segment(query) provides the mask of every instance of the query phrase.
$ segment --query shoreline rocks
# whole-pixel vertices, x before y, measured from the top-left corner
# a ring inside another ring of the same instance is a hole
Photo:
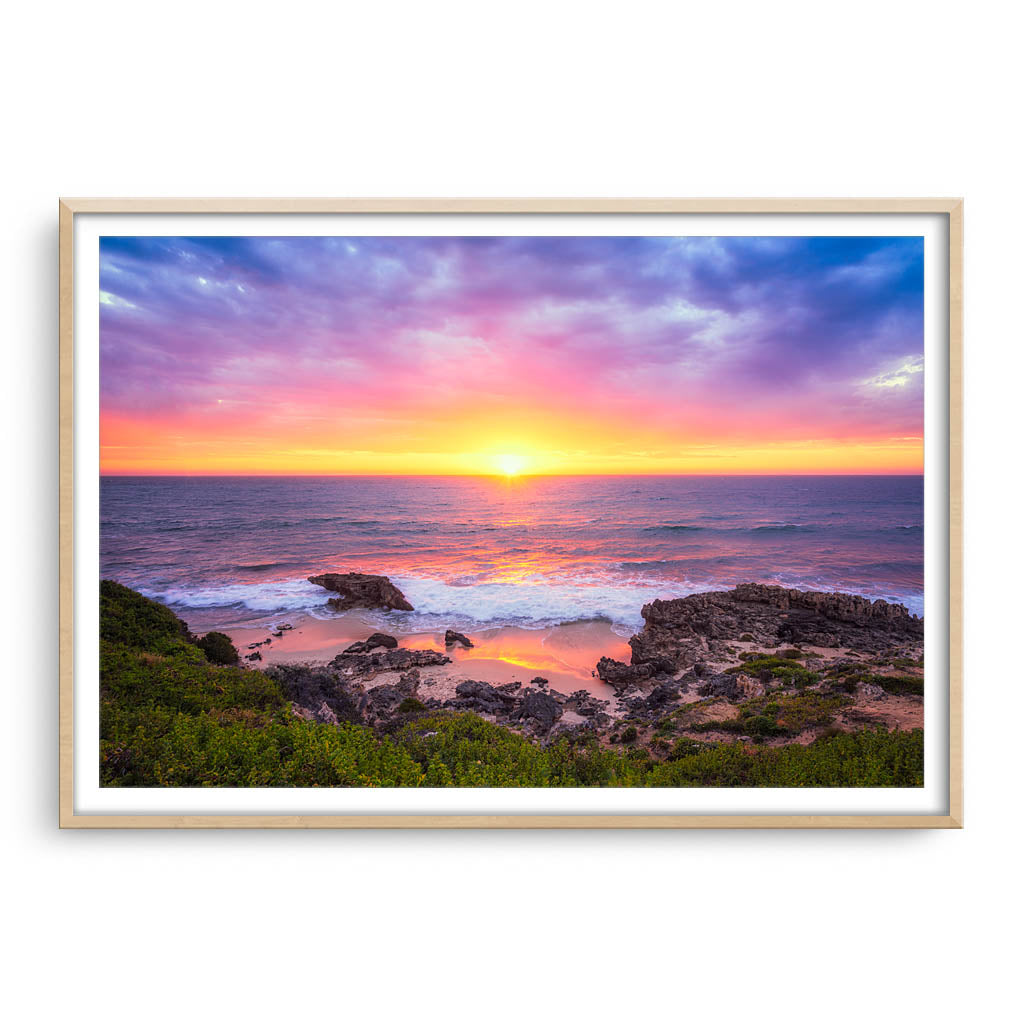
[[[460,644],[465,648],[470,650],[474,645],[468,637],[461,633],[451,629],[447,629],[444,638],[444,643],[446,647],[451,647]]]
[[[660,671],[678,671],[704,660],[727,657],[727,647],[744,637],[762,647],[802,644],[824,647],[850,647],[870,654],[902,643],[915,644],[923,640],[923,620],[910,614],[904,606],[845,594],[795,590],[760,584],[741,584],[731,591],[708,592],[671,600],[657,600],[644,606],[641,613],[645,623],[643,630],[629,639],[632,666],[650,665]]]
[[[414,668],[442,665],[450,663],[451,659],[445,655],[434,651],[395,648],[374,653],[340,653],[329,664],[330,668],[354,675],[392,671],[404,672]]]
[[[308,581],[341,596],[329,599],[327,605],[335,610],[342,611],[358,607],[376,609],[412,611],[413,607],[406,599],[403,593],[385,576],[356,573],[326,573],[308,577]]]
[[[325,689],[315,686],[305,700],[293,700],[317,721],[343,720],[342,707],[354,707],[359,721],[385,731],[400,727],[418,714],[447,711],[474,713],[547,744],[562,738],[595,737],[600,743],[641,743],[652,757],[665,756],[679,738],[702,744],[725,742],[770,743],[808,742],[831,727],[855,728],[920,720],[920,674],[923,646],[923,621],[901,606],[854,596],[745,584],[733,589],[650,603],[643,607],[644,628],[630,639],[630,664],[602,656],[592,673],[615,691],[614,707],[583,688],[568,695],[552,689],[543,677],[499,684],[477,679],[450,679],[447,699],[429,696],[435,680],[419,670],[452,663],[446,652],[402,648],[389,634],[374,633],[335,656],[326,669],[334,694],[324,708]],[[473,645],[466,635],[446,629],[445,648]]]
[[[393,649],[398,648],[398,640],[393,636],[379,632],[373,634],[364,641],[354,643],[344,650],[343,654],[362,654],[369,653],[378,648]]]

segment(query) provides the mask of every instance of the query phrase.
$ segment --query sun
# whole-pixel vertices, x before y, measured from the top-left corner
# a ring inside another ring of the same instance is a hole
[[[521,474],[526,467],[528,461],[526,457],[514,454],[500,454],[493,457],[493,465],[499,473],[507,477],[513,477]]]

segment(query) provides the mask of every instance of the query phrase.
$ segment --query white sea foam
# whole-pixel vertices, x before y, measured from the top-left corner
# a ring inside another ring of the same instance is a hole
[[[400,588],[416,611],[409,613],[387,613],[388,621],[399,620],[406,629],[514,625],[538,628],[579,620],[606,619],[625,634],[642,628],[641,606],[657,598],[668,599],[714,589],[731,589],[732,584],[702,585],[665,581],[653,586],[650,582],[613,583],[601,580],[506,582],[479,582],[466,586],[437,579],[395,576],[391,580]],[[302,578],[193,588],[173,587],[164,589],[140,588],[142,594],[173,607],[203,609],[222,607],[248,610],[253,613],[304,611],[319,617],[329,613],[325,604],[332,594]],[[861,591],[865,596],[903,602],[914,614],[923,614],[922,596],[912,593],[872,592],[870,588]],[[811,580],[785,581],[783,585],[820,589],[840,589]]]
[[[406,621],[407,626],[430,628],[440,620],[453,624],[548,626],[560,623],[591,619],[604,619],[629,631],[642,627],[641,606],[656,598],[683,596],[697,589],[679,583],[656,586],[629,584],[550,582],[478,583],[467,586],[430,578],[391,577],[413,606],[416,612],[389,615]],[[321,617],[331,593],[302,579],[201,587],[141,588],[142,594],[173,607],[203,609],[222,607],[243,608],[252,612],[305,611]]]
[[[163,590],[140,588],[142,595],[172,606],[192,608],[241,607],[257,612],[310,610],[324,604],[331,595],[321,587],[313,585],[304,579],[294,580],[282,580],[249,584],[229,584],[196,588],[172,587]]]
[[[393,581],[401,589],[418,613],[431,616],[449,616],[463,621],[496,625],[513,624],[544,626],[587,619],[604,619],[631,630],[642,627],[641,606],[656,598],[684,596],[696,589],[680,584],[654,586],[557,582],[531,583],[478,583],[471,586],[457,586],[438,580],[396,576]]]

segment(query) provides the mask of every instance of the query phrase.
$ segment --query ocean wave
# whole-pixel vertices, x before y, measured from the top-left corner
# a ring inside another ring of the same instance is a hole
[[[395,575],[391,577],[414,607],[412,612],[367,612],[372,619],[411,631],[451,627],[468,629],[510,625],[542,629],[571,622],[598,620],[608,621],[623,636],[643,628],[641,607],[652,600],[682,597],[708,590],[731,590],[735,582],[664,581],[659,584],[641,579],[619,583],[601,579],[594,581],[553,581],[540,578],[526,582],[474,582],[465,577],[457,581]],[[302,578],[258,583],[226,583],[221,585],[190,587],[138,588],[142,594],[176,609],[232,608],[258,614],[304,611],[319,618],[334,616],[326,604],[330,593]],[[809,577],[783,577],[762,581],[804,589],[837,590],[902,603],[914,614],[923,614],[923,594],[913,590],[896,590],[874,586],[851,587]],[[626,563],[622,566],[649,569],[658,563]]]
[[[709,528],[697,525],[683,524],[661,524],[642,528],[644,533],[670,532],[695,532],[702,531]]]
[[[312,610],[325,604],[330,593],[304,579],[247,584],[229,584],[194,587],[176,586],[160,590],[145,588],[138,588],[143,595],[173,607],[190,608],[211,608],[224,607],[243,608],[256,612]]]
[[[415,609],[415,613],[401,613],[406,616],[421,615],[446,617],[467,624],[550,626],[568,622],[601,619],[632,631],[642,627],[641,607],[657,597],[683,596],[693,589],[678,584],[656,587],[633,584],[618,585],[606,583],[581,584],[565,583],[480,583],[470,586],[458,586],[441,580],[406,577],[392,577],[393,582],[401,589]]]
[[[830,527],[826,527],[807,524],[783,522],[772,522],[749,526],[711,526],[691,524],[661,524],[643,527],[641,532],[648,533],[679,533],[702,532],[725,534],[736,534],[741,533],[748,534],[787,532],[813,532],[823,529],[834,529]]]

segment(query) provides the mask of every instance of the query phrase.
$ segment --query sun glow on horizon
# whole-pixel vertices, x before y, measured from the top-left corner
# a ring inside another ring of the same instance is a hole
[[[493,456],[493,464],[498,473],[509,478],[523,474],[529,463],[528,458],[521,455],[508,453],[504,453]]]

